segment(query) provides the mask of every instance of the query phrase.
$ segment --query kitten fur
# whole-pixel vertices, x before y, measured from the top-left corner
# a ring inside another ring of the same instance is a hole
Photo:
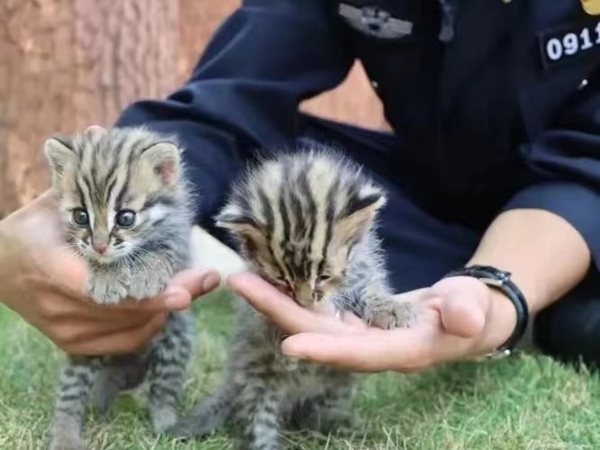
[[[296,152],[265,161],[248,171],[241,181],[235,185],[228,202],[216,218],[217,225],[228,229],[237,240],[240,252],[253,270],[288,294],[304,308],[333,308],[338,311],[351,311],[372,325],[387,329],[409,326],[416,316],[411,306],[394,300],[388,283],[379,241],[374,230],[376,214],[386,201],[383,191],[361,172],[360,168],[327,149],[314,148],[307,152]],[[341,426],[354,426],[356,418],[350,410],[355,375],[341,369],[294,360],[283,355],[279,350],[284,334],[245,301],[236,299],[236,328],[229,351],[225,382],[213,394],[198,404],[168,432],[178,438],[201,437],[225,425],[241,426],[246,450],[278,450],[280,431],[285,427],[315,429],[326,433]]]
[[[65,237],[69,247],[88,264],[87,294],[98,304],[115,304],[126,298],[144,299],[159,294],[166,286],[172,275],[190,266],[189,241],[193,216],[191,190],[185,177],[178,144],[172,137],[163,136],[141,127],[103,129],[92,125],[84,132],[72,137],[51,137],[44,143],[44,151],[51,168],[52,182],[65,228]],[[84,410],[89,397],[101,416],[105,416],[119,392],[137,387],[145,380],[149,384],[148,399],[150,416],[154,430],[160,432],[176,423],[178,397],[191,353],[192,326],[190,310],[170,313],[163,330],[138,352],[130,355],[87,357],[68,355],[68,362],[61,375],[55,408],[49,446],[51,450],[85,450],[83,431]]]

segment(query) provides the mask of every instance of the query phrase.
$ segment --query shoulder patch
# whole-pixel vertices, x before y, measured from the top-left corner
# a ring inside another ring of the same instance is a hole
[[[600,0],[580,0],[584,10],[587,14],[594,15],[600,15]]]
[[[538,42],[543,66],[546,70],[563,65],[585,56],[596,56],[600,50],[600,17],[586,17],[584,19],[541,32],[538,36]]]
[[[392,40],[401,38],[412,34],[413,28],[413,23],[393,17],[388,11],[376,6],[367,6],[359,7],[344,3],[339,3],[338,13],[345,22],[353,28],[368,36],[386,40]]]

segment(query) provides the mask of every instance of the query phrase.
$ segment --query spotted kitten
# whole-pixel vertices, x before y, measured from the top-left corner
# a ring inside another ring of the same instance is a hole
[[[385,203],[384,193],[356,167],[333,153],[315,149],[315,151],[290,154],[264,163],[248,172],[243,180],[235,186],[228,203],[217,217],[217,224],[228,229],[238,241],[241,253],[255,271],[290,295],[300,305],[306,308],[332,307],[338,310],[350,310],[375,326],[386,328],[410,326],[415,314],[408,304],[395,302],[387,282],[383,259],[373,225],[377,212]],[[349,404],[352,397],[354,374],[338,369],[290,359],[279,352],[282,332],[244,301],[238,300],[236,315],[237,322],[228,360],[226,379],[218,390],[196,406],[168,432],[179,438],[207,435],[225,424],[241,425],[244,433],[244,448],[254,450],[278,450],[280,429],[284,427],[311,428],[326,432],[356,423]]]
[[[93,126],[72,138],[50,138],[45,142],[44,149],[52,171],[52,182],[64,220],[67,243],[87,262],[89,273],[87,291],[93,300],[100,304],[116,304],[127,297],[142,299],[156,295],[162,291],[173,274],[189,266],[189,239],[192,217],[189,188],[184,176],[179,147],[174,140],[142,128],[104,128]],[[149,384],[149,411],[154,430],[161,432],[176,422],[176,405],[191,350],[191,320],[189,311],[170,313],[163,330],[145,348],[134,354],[117,356],[85,357],[70,356],[61,377],[50,444],[52,450],[84,449],[83,427],[84,411],[89,395],[93,393],[93,402],[101,415],[106,414],[119,392],[136,387],[146,380]]]

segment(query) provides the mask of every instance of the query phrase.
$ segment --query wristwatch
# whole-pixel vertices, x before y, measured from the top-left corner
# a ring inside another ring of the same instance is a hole
[[[511,355],[514,351],[515,347],[523,337],[527,329],[529,320],[529,312],[526,300],[522,292],[511,279],[511,274],[491,266],[474,265],[452,271],[442,278],[447,278],[457,276],[469,276],[475,278],[489,286],[500,290],[509,299],[516,309],[516,324],[513,332],[506,342],[490,353],[483,356],[487,358],[499,358]]]

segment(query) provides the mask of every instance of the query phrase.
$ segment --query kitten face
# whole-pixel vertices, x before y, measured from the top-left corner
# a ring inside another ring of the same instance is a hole
[[[344,163],[337,156],[321,153],[303,153],[268,162],[248,173],[243,181],[235,187],[229,202],[217,217],[217,225],[228,229],[240,244],[241,252],[259,274],[289,295],[300,305],[309,308],[337,291],[343,285],[349,254],[353,246],[359,241],[373,221],[377,210],[386,202],[382,191],[361,175],[357,168]]]
[[[45,144],[45,152],[51,166],[53,178],[53,187],[58,195],[66,229],[67,240],[82,256],[102,264],[112,263],[124,258],[134,258],[135,251],[139,250],[151,230],[169,213],[168,204],[173,195],[179,172],[179,150],[173,142],[167,141],[143,129],[116,129],[105,130],[99,127],[92,127],[73,139],[49,138]]]

